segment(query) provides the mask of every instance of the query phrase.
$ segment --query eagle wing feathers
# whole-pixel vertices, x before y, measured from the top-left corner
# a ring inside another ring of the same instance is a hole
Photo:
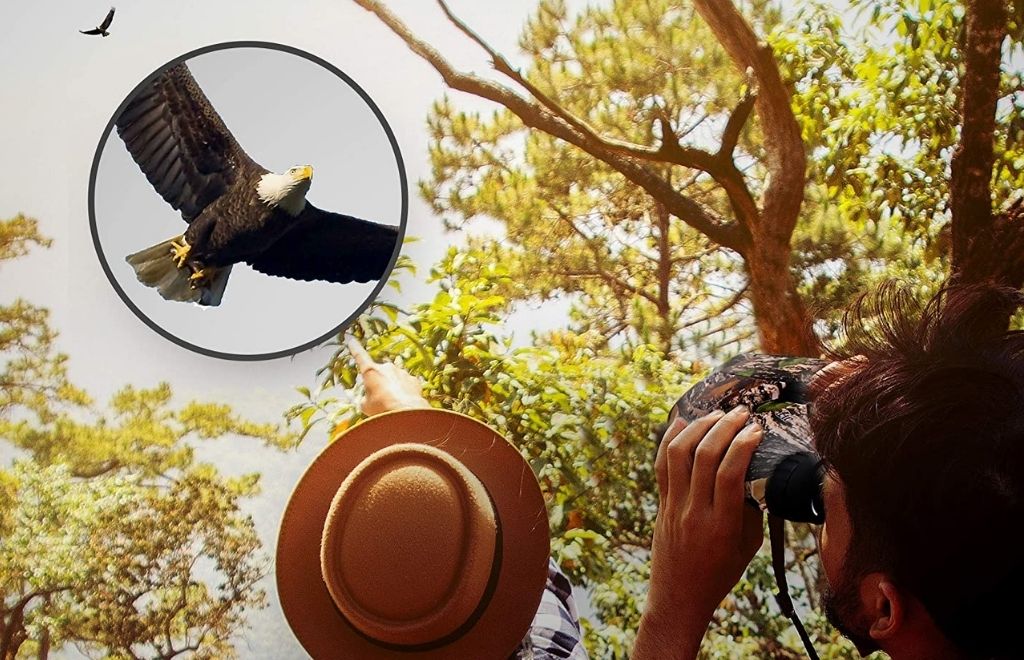
[[[227,191],[239,177],[240,169],[260,168],[241,148],[196,82],[185,64],[180,63],[162,72],[138,91],[115,121],[116,128],[131,155],[158,193],[190,223],[205,207]]]
[[[308,203],[297,225],[256,258],[248,262],[255,269],[266,274],[301,280],[323,280],[336,283],[365,282],[382,278],[390,264],[398,238],[398,228],[319,209]]]
[[[115,8],[112,7],[107,14],[104,19],[99,26],[100,31],[104,31],[111,25],[115,12]]]

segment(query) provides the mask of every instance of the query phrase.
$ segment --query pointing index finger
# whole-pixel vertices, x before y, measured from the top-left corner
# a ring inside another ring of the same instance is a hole
[[[357,339],[351,335],[347,335],[346,340],[346,344],[351,354],[360,373],[364,374],[370,368],[377,366],[377,364]]]

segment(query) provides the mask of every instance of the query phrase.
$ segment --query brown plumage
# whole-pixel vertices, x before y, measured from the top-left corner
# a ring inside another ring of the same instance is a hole
[[[185,234],[127,257],[141,282],[158,289],[165,298],[218,305],[232,264],[246,262],[261,273],[301,280],[323,280],[336,283],[365,282],[383,277],[396,248],[398,228],[318,209],[305,200],[313,169],[298,166],[281,175],[271,173],[246,155],[202,91],[183,62],[167,69],[143,85],[116,120],[116,130],[155,190],[189,223]]]

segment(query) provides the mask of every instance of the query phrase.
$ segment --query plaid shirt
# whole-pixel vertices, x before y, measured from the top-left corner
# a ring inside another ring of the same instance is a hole
[[[556,563],[549,559],[548,577],[542,599],[527,635],[510,657],[510,660],[590,660],[581,640],[582,632],[569,580],[559,569]]]

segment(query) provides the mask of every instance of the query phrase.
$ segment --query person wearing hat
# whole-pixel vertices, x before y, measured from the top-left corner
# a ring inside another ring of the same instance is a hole
[[[360,407],[368,418],[337,436],[312,463],[296,485],[282,519],[276,557],[277,586],[283,614],[300,643],[314,659],[503,660],[507,658],[587,660],[570,583],[550,558],[548,519],[540,487],[528,463],[515,448],[490,427],[467,416],[431,407],[422,396],[418,381],[395,364],[375,362],[356,340],[347,341],[365,384],[365,396]]]

